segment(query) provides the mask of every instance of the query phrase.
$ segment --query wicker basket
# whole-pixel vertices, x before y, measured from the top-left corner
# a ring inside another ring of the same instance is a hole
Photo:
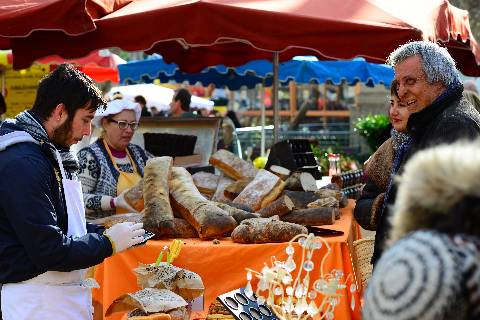
[[[373,254],[374,248],[374,238],[373,237],[369,238],[366,238],[354,241],[353,244],[353,257],[355,270],[357,279],[361,284],[363,289],[365,288],[371,276],[372,271],[373,267],[371,263],[371,258]]]

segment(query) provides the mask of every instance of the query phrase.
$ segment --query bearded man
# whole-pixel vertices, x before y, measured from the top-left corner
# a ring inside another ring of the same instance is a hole
[[[92,319],[90,281],[85,281],[86,269],[102,262],[105,258],[143,241],[143,224],[119,223],[106,230],[85,222],[85,213],[81,185],[75,177],[78,166],[76,159],[69,151],[70,146],[80,141],[82,137],[91,133],[91,121],[97,109],[105,105],[100,92],[91,79],[70,65],[61,65],[40,81],[35,102],[32,109],[21,113],[14,119],[6,120],[0,128],[0,272],[2,316],[4,320],[35,319]]]
[[[418,151],[443,143],[451,143],[458,140],[470,140],[480,136],[480,113],[462,96],[463,86],[454,61],[445,48],[441,47],[434,43],[425,41],[418,41],[404,44],[389,55],[388,62],[394,69],[398,96],[411,113],[407,124],[407,131],[410,137],[399,148],[395,156],[392,166],[392,172],[381,212],[377,220],[377,231],[375,239],[375,248],[372,260],[373,265],[379,259],[382,253],[385,240],[391,228],[389,207],[394,203],[396,194],[396,187],[393,181],[396,174],[401,173],[403,166]]]

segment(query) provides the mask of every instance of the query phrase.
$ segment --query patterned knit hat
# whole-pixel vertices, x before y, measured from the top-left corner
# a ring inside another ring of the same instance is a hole
[[[466,319],[468,303],[464,290],[465,252],[458,247],[449,236],[431,231],[417,231],[400,240],[383,255],[376,266],[364,296],[363,319],[372,320],[395,320],[420,319],[424,320],[449,319]]]

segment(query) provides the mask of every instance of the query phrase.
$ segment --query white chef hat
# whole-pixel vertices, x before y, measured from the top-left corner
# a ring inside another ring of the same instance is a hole
[[[92,122],[96,127],[101,127],[101,119],[107,116],[112,115],[118,114],[124,110],[133,110],[135,113],[137,123],[140,119],[141,113],[141,108],[139,104],[129,100],[125,99],[117,99],[111,101],[107,103],[107,107],[104,109],[98,109],[96,112]]]

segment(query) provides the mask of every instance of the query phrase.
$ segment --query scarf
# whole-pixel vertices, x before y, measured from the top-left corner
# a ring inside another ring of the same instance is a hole
[[[391,130],[392,146],[395,153],[402,144],[404,142],[409,138],[409,135],[405,133],[399,132],[397,130],[393,129]]]
[[[69,178],[75,176],[79,168],[78,160],[77,160],[76,156],[67,149],[57,149],[54,144],[50,141],[46,132],[40,121],[38,119],[31,111],[24,111],[17,115],[13,121],[16,125],[20,127],[26,132],[32,136],[35,140],[42,144],[47,146],[55,160],[57,158],[55,150],[58,150],[60,154],[62,163],[65,170]]]

